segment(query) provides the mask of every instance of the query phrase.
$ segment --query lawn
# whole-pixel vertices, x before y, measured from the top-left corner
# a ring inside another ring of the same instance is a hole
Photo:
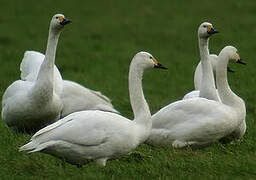
[[[147,0],[139,0],[121,1],[115,0],[101,1],[93,0],[89,1],[79,0],[74,1],[60,0],[31,1],[3,0],[1,4],[0,19],[0,95],[2,95],[9,84],[20,77],[19,66],[25,50],[45,51],[49,22],[53,14],[62,13],[73,22],[63,30],[60,38],[56,58],[56,63],[62,74],[63,78],[75,81],[89,88],[100,91],[112,99],[115,108],[119,110],[123,116],[133,118],[128,95],[128,71],[130,60],[136,52],[143,50],[149,52],[163,64],[169,67],[168,71],[150,70],[145,73],[143,83],[144,93],[149,104],[152,114],[164,106],[181,98],[185,94],[193,89],[193,74],[199,58],[197,35],[197,28],[201,22],[210,21],[220,33],[210,39],[210,52],[217,53],[226,45],[233,45],[238,49],[242,59],[247,62],[247,67],[231,63],[231,67],[237,72],[229,74],[229,82],[233,91],[245,100],[247,109],[247,131],[243,139],[227,144],[218,143],[203,149],[193,149],[189,148],[179,150],[168,147],[157,148],[142,144],[134,152],[117,159],[108,161],[106,167],[98,168],[93,162],[80,168],[66,163],[49,155],[37,153],[30,155],[18,152],[18,147],[29,141],[30,135],[22,134],[16,134],[7,128],[4,123],[0,120],[0,179],[161,179],[256,179],[256,124],[254,120],[256,113],[255,107],[256,97],[254,93],[256,89],[255,67],[256,37],[256,26],[255,22],[256,12],[256,3],[252,0],[237,1],[227,0],[204,1],[166,0],[159,1]]]

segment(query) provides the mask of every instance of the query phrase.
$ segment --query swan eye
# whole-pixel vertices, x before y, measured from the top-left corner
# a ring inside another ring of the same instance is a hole
[[[151,59],[154,57],[150,56],[150,60]]]
[[[208,26],[204,25],[202,26],[205,28]]]
[[[57,15],[56,19],[60,18],[58,17]]]

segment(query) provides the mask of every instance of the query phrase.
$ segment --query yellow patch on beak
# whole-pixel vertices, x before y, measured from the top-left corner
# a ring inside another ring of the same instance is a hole
[[[154,65],[158,65],[158,61],[154,58],[152,58]]]
[[[208,24],[207,29],[208,32],[211,31],[212,27],[213,26],[209,25]]]
[[[64,19],[64,17],[60,16],[58,18],[61,23]]]

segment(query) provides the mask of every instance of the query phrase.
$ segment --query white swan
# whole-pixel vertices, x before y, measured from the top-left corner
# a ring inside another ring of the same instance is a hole
[[[55,93],[53,89],[54,87],[53,81],[54,65],[56,49],[58,41],[59,36],[63,27],[70,22],[61,14],[58,14],[53,16],[50,23],[49,33],[46,51],[46,55],[43,62],[40,67],[38,75],[35,80],[31,80],[30,72],[34,70],[27,67],[25,62],[21,65],[22,73],[22,80],[18,80],[12,83],[6,90],[3,96],[2,101],[2,119],[8,126],[18,130],[32,131],[41,128],[48,123],[56,121],[59,118],[62,107],[62,103],[59,97]],[[25,59],[27,54],[25,52]]]
[[[197,74],[196,75],[197,71],[195,73],[195,78],[197,77],[199,78],[195,80],[200,81],[200,87],[199,91],[193,91],[187,94],[183,97],[183,99],[187,99],[197,97],[199,96],[205,98],[213,100],[220,101],[218,94],[216,91],[215,84],[212,67],[211,64],[215,62],[215,60],[216,56],[212,55],[210,57],[209,52],[208,45],[209,39],[212,34],[218,33],[218,31],[215,31],[212,25],[213,24],[207,23],[209,22],[204,22],[199,26],[198,31],[198,37],[200,56],[201,60],[198,69],[201,68],[202,74],[202,75],[198,77]]]
[[[144,70],[152,67],[165,68],[160,64],[148,53],[142,51],[134,56],[130,66],[129,77],[129,84],[130,100],[134,115],[134,120],[132,121],[118,114],[114,113],[95,110],[82,111],[73,113],[58,121],[40,130],[32,137],[30,142],[19,149],[21,151],[25,151],[29,153],[41,151],[58,157],[64,158],[67,162],[81,166],[91,160],[95,160],[98,165],[105,166],[107,160],[129,152],[145,141],[149,135],[152,124],[150,111],[142,90],[142,78]]]
[[[244,135],[246,128],[245,118],[246,112],[244,101],[230,90],[227,80],[227,71],[226,71],[228,62],[231,58],[238,62],[240,58],[235,48],[227,45],[220,53],[218,59],[216,76],[217,86],[222,103],[204,98],[195,98],[177,101],[168,105],[160,110],[152,116],[152,130],[147,143],[154,145],[171,145],[176,148],[180,148],[189,145],[203,145],[215,142],[222,138],[232,134],[234,138],[239,138]]]
[[[114,109],[113,105],[111,104],[111,100],[105,96],[100,92],[89,89],[75,82],[67,80],[62,80],[60,73],[56,66],[54,66],[54,79],[55,91],[57,95],[62,99],[63,107],[61,113],[61,118],[66,116],[74,112],[85,110],[101,110],[111,112],[120,113]],[[27,51],[24,56],[23,60],[21,64],[21,78],[26,80],[33,81],[36,79],[40,67],[44,59],[44,54],[34,51]],[[24,74],[23,69],[27,69]]]

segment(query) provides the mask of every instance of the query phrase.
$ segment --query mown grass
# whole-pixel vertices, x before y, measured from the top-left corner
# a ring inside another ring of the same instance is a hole
[[[160,179],[256,179],[256,131],[254,118],[256,114],[255,107],[255,69],[256,27],[255,23],[256,11],[256,4],[253,0],[235,1],[230,0],[224,1],[219,0],[211,1],[183,1],[177,0],[169,1],[137,0],[123,1],[112,0],[106,1],[85,1],[81,0],[73,1],[62,0],[28,1],[5,0],[1,3],[0,20],[0,94],[2,95],[7,86],[19,77],[19,65],[25,50],[35,50],[44,52],[47,38],[49,21],[52,15],[58,13],[63,13],[74,22],[66,27],[60,38],[56,62],[64,78],[76,81],[92,89],[99,90],[112,99],[114,105],[124,116],[132,118],[132,113],[129,101],[127,79],[129,63],[133,55],[137,52],[143,50],[151,52],[161,63],[169,67],[168,71],[151,70],[145,73],[144,82],[144,92],[150,106],[152,113],[167,104],[181,98],[184,94],[193,89],[193,73],[199,57],[196,32],[199,24],[204,21],[210,21],[221,33],[210,39],[210,51],[217,53],[226,45],[233,45],[237,47],[242,58],[247,62],[248,66],[231,65],[237,72],[229,75],[229,81],[233,90],[245,100],[247,108],[247,121],[248,129],[243,139],[229,144],[216,144],[201,150],[188,149],[176,150],[166,147],[158,148],[142,144],[135,152],[112,161],[108,161],[106,167],[101,169],[91,163],[79,169],[51,156],[39,153],[30,155],[19,153],[17,148],[29,140],[30,136],[25,134],[15,134],[6,127],[1,120],[0,125],[0,179]]]

